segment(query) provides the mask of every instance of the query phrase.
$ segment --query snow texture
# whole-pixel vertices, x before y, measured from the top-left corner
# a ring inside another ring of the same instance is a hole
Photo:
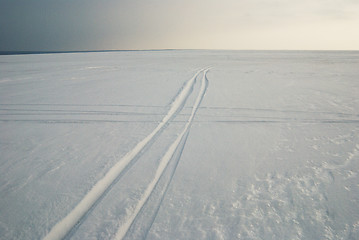
[[[0,56],[0,239],[352,239],[359,239],[359,51],[223,51],[169,50],[165,51],[138,51]]]

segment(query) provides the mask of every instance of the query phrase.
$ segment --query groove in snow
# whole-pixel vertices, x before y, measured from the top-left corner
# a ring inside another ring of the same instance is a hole
[[[156,128],[147,136],[142,140],[129,152],[111,168],[103,178],[98,181],[70,213],[53,227],[49,233],[44,238],[44,240],[52,240],[63,239],[76,225],[106,191],[122,172],[131,162],[151,141],[160,131],[174,116],[184,104],[194,85],[197,77],[204,69],[197,72],[184,86],[172,103],[168,112]]]

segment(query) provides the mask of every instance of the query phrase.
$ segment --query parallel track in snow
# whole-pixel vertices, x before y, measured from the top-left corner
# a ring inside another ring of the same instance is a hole
[[[106,174],[103,178],[98,181],[76,206],[72,211],[67,214],[67,216],[57,223],[44,238],[46,240],[50,240],[62,239],[68,236],[83,220],[86,215],[104,196],[115,182],[147,146],[152,143],[157,135],[160,134],[170,121],[175,117],[185,104],[187,99],[191,93],[196,82],[197,76],[203,71],[205,76],[206,69],[201,69],[189,80],[185,84],[176,96],[169,110],[157,127],[147,136],[142,140],[130,151],[115,164]],[[194,115],[189,119],[193,120]],[[193,109],[197,110],[198,106]]]
[[[208,85],[208,81],[206,76],[208,69],[203,72],[203,77],[201,83],[201,88],[199,93],[194,104],[191,114],[184,128],[180,134],[176,139],[170,146],[167,151],[162,158],[154,176],[152,180],[148,185],[142,196],[131,215],[127,218],[125,222],[118,230],[115,239],[119,240],[124,238],[129,230],[135,219],[143,208],[146,203],[153,192],[156,186],[167,167],[170,161],[174,156],[177,149],[181,148],[183,150],[189,131],[196,113],[203,98],[206,92]],[[168,183],[167,181],[166,187],[168,186],[174,174],[174,171],[172,171],[171,175]],[[156,215],[153,216],[156,217]]]

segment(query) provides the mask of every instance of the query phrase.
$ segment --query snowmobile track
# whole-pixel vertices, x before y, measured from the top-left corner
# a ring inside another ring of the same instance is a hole
[[[130,151],[126,154],[106,173],[104,177],[94,184],[92,188],[82,199],[71,212],[54,226],[44,238],[46,240],[63,239],[71,235],[85,219],[86,215],[96,206],[111,188],[118,178],[123,175],[126,170],[128,170],[132,163],[146,147],[151,144],[160,133],[161,133],[171,120],[175,118],[186,102],[187,99],[191,93],[196,82],[197,76],[202,72],[206,73],[207,69],[201,69],[189,80],[184,85],[174,99],[169,110],[157,127],[147,136],[142,140]],[[190,119],[191,122],[194,116],[194,115]],[[159,168],[163,167],[161,164]],[[167,156],[169,153],[164,156]],[[197,109],[198,107],[193,109]]]

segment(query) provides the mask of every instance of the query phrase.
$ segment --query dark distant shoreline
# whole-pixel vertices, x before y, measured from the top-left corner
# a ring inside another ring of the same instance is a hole
[[[151,49],[147,50],[146,49],[142,50],[87,50],[67,51],[0,51],[0,55],[18,55],[37,54],[48,54],[67,53],[87,53],[106,52],[120,52],[147,51],[165,51],[176,50],[174,49]]]
[[[304,52],[358,52],[359,50],[283,50],[249,50],[244,50],[218,49],[141,49],[137,50],[87,50],[65,51],[0,51],[0,55],[20,55],[41,54],[53,54],[74,53],[92,53],[119,52],[131,52],[152,51],[177,51],[175,50],[184,51],[201,51],[205,50],[222,51],[233,51],[258,52],[262,51],[263,52],[299,52],[297,51]]]

